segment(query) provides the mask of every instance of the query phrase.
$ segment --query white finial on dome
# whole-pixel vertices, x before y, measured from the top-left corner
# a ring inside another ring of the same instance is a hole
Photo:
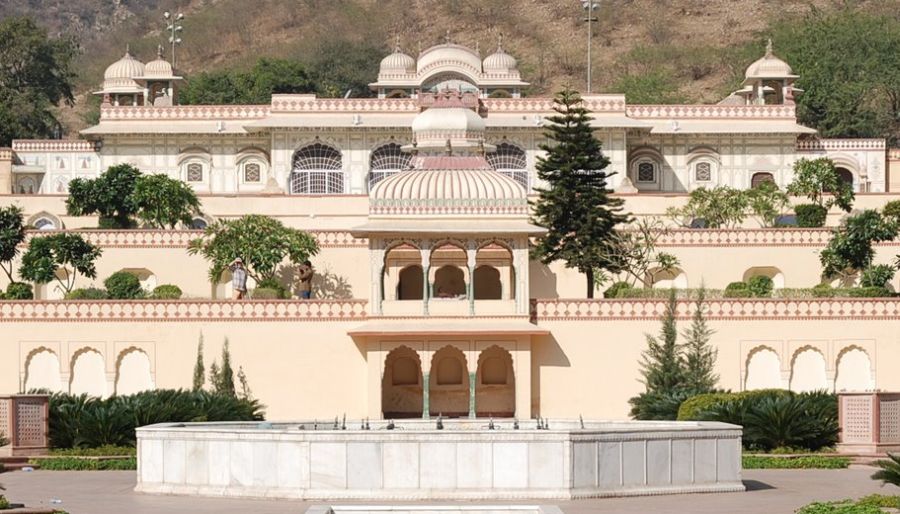
[[[497,51],[489,56],[483,61],[483,68],[485,72],[502,73],[507,73],[517,68],[517,62],[515,58],[505,52],[503,48],[503,35],[501,32],[498,37]]]
[[[163,57],[164,48],[163,47],[161,44],[159,44],[157,50],[157,57],[158,59],[162,59]]]
[[[445,35],[445,44],[448,45],[452,44],[451,35],[450,29],[447,29]]]
[[[770,58],[774,56],[773,47],[773,43],[771,38],[768,38],[766,49],[766,54],[765,54],[767,58]]]
[[[503,41],[503,37],[504,37],[502,32],[500,32],[498,36],[498,39],[497,52],[503,52],[503,48],[502,45]]]
[[[395,37],[395,45],[394,52],[397,53],[401,53],[400,41],[400,37],[398,33]]]

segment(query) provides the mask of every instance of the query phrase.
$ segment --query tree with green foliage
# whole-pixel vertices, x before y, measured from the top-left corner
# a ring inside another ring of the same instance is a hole
[[[875,464],[880,469],[870,477],[874,480],[880,480],[884,484],[891,484],[900,487],[900,454],[888,454],[888,459],[876,461]]]
[[[192,255],[200,254],[210,262],[209,277],[212,282],[217,282],[233,260],[240,257],[249,276],[259,283],[274,278],[278,266],[286,259],[294,266],[302,263],[318,253],[318,244],[314,237],[303,231],[284,226],[279,220],[261,215],[247,215],[234,220],[219,220],[206,228],[203,236],[190,242],[188,252]]]
[[[683,207],[671,207],[667,209],[666,214],[682,227],[694,227],[696,223],[702,223],[703,228],[732,228],[740,226],[746,218],[749,205],[749,196],[745,191],[725,186],[718,186],[711,189],[700,187],[690,192],[688,201]]]
[[[654,217],[642,217],[626,227],[616,230],[610,244],[607,246],[604,260],[615,263],[614,268],[619,271],[620,277],[624,275],[623,283],[632,288],[639,283],[646,288],[652,287],[653,272],[667,272],[676,268],[679,264],[679,259],[675,255],[657,250],[657,241],[669,233],[669,229],[662,220]],[[595,275],[595,280],[599,277],[606,277],[605,270],[596,270]]]
[[[695,392],[710,391],[715,387],[719,378],[714,369],[717,356],[717,349],[710,344],[711,338],[715,332],[708,326],[705,316],[705,303],[706,293],[705,288],[701,285],[695,302],[695,307],[690,328],[682,334],[685,340],[683,347],[684,357],[685,387]]]
[[[151,227],[163,229],[167,227],[175,229],[178,224],[190,225],[194,216],[200,212],[200,202],[193,188],[180,180],[173,179],[164,174],[140,175],[135,182],[134,188],[131,194],[131,201],[136,211],[137,217]]]
[[[797,86],[805,91],[797,99],[799,121],[816,128],[822,137],[884,137],[895,143],[900,135],[900,51],[900,24],[895,17],[875,9],[871,10],[854,2],[845,2],[845,6],[836,10],[810,8],[804,18],[782,17],[772,25],[771,32],[778,55],[790,64],[798,76]]]
[[[539,178],[548,184],[548,188],[537,188],[538,198],[533,204],[535,223],[548,229],[547,233],[538,240],[533,253],[545,264],[563,259],[567,267],[574,268],[586,275],[587,297],[594,298],[595,270],[617,271],[616,263],[609,261],[609,246],[613,243],[615,226],[630,219],[622,213],[624,200],[611,197],[607,181],[612,174],[606,170],[610,161],[603,153],[590,125],[591,117],[579,94],[567,87],[555,96],[554,107],[555,115],[547,118],[548,124],[545,134],[550,142],[540,145],[545,154],[539,158],[536,168]]]
[[[684,102],[686,98],[678,92],[679,88],[677,83],[668,71],[660,69],[633,73],[621,74],[612,87],[611,92],[624,94],[629,104],[671,104]]]
[[[135,207],[132,196],[136,182],[141,175],[140,170],[129,164],[120,164],[111,167],[94,179],[74,178],[69,185],[69,196],[66,201],[67,213],[73,216],[100,215],[100,226],[106,228],[129,228],[133,226],[133,216],[135,212]]]
[[[788,195],[784,192],[773,182],[766,181],[754,188],[744,191],[748,204],[751,213],[756,217],[762,228],[770,228],[776,226],[778,220],[788,209],[790,205],[790,201]]]
[[[201,331],[197,349],[197,356],[194,369],[193,378],[192,390],[197,391],[203,389],[205,381],[205,370],[203,356],[203,336]]]
[[[224,342],[221,357],[222,363],[219,369],[218,379],[215,385],[215,389],[217,393],[223,394],[234,397],[236,395],[235,391],[234,374],[231,364],[231,358],[228,339],[226,338]]]
[[[46,30],[38,26],[33,19],[25,17],[10,17],[0,21],[0,147],[9,146],[13,138],[51,138],[61,125],[54,114],[55,107],[61,103],[72,105],[74,101],[73,86],[75,75],[73,60],[77,53],[77,46],[72,38],[50,38]]]
[[[23,256],[19,272],[22,278],[40,284],[45,284],[56,280],[65,293],[72,292],[78,274],[94,279],[97,275],[95,263],[96,259],[100,257],[102,250],[88,242],[79,234],[65,233],[61,233],[42,237],[35,237],[30,240],[28,248]]]
[[[272,94],[295,94],[316,92],[315,84],[311,81],[308,71],[302,63],[293,60],[262,58],[248,71],[228,70],[199,73],[190,78],[179,92],[180,103],[184,105],[229,105],[238,104],[251,105],[270,104]]]
[[[385,49],[381,46],[362,42],[351,41],[344,38],[321,41],[312,56],[308,69],[317,94],[323,97],[343,97],[349,90],[352,97],[369,97],[375,94],[368,85],[378,72],[378,64],[384,56]]]
[[[827,158],[812,159],[800,159],[794,163],[794,178],[787,188],[787,193],[794,196],[805,196],[815,205],[827,210],[835,205],[846,212],[850,212],[855,196],[851,186],[842,180],[832,160]]]
[[[840,226],[833,230],[832,236],[827,245],[820,253],[820,261],[823,267],[822,276],[827,279],[852,277],[871,266],[874,260],[875,254],[874,244],[879,242],[892,241],[897,237],[900,227],[896,221],[883,217],[877,210],[866,210],[846,217],[841,222]]]
[[[0,207],[0,267],[7,276],[10,282],[14,282],[13,267],[13,263],[19,252],[19,245],[25,241],[26,233],[23,211],[21,207],[15,205],[11,205],[6,207]]]

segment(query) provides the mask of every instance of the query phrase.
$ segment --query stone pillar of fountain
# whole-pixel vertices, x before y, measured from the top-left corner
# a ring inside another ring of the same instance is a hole
[[[430,416],[429,395],[430,381],[430,373],[423,373],[423,404],[422,415],[423,419],[428,419]]]

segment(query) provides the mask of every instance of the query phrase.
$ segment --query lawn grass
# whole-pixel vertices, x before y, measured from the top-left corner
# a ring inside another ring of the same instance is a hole
[[[844,469],[848,467],[850,463],[850,459],[846,457],[811,455],[776,457],[772,456],[749,454],[744,454],[742,458],[742,464],[744,469]]]

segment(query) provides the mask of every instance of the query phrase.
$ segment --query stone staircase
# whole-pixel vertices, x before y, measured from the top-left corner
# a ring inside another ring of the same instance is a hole
[[[3,471],[9,472],[10,471],[18,471],[25,467],[31,467],[35,469],[39,469],[39,466],[35,464],[28,464],[29,457],[15,456],[17,457],[0,457],[0,463],[3,467]]]

